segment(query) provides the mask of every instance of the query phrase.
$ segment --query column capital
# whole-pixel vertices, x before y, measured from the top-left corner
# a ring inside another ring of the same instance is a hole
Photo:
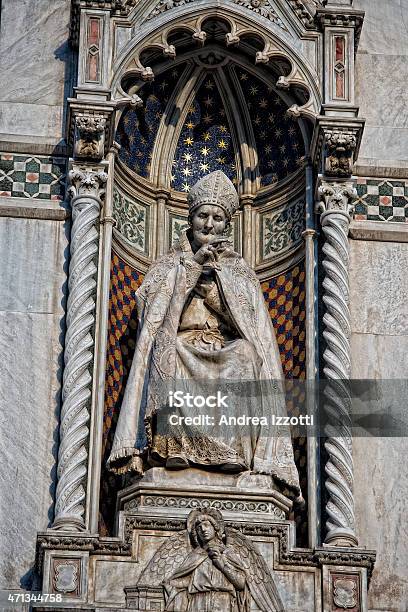
[[[76,199],[82,196],[92,196],[96,199],[100,200],[103,198],[105,191],[105,187],[108,177],[107,173],[101,168],[96,169],[88,168],[73,168],[69,173],[69,178],[71,185],[68,192],[74,206],[74,204]]]
[[[316,205],[316,214],[326,214],[336,212],[336,213],[340,212],[344,213],[348,216],[352,214],[354,208],[353,201],[357,196],[357,192],[352,181],[344,182],[330,182],[322,181],[318,188],[318,192],[319,200]]]

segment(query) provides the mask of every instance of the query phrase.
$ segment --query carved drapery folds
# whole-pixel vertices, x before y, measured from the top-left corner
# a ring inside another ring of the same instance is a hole
[[[85,487],[87,468],[87,458],[89,406],[91,396],[92,378],[90,369],[93,359],[93,329],[95,322],[96,277],[96,263],[99,235],[97,226],[107,175],[101,171],[74,169],[70,173],[71,186],[69,192],[72,199],[72,213],[71,256],[68,285],[69,293],[67,308],[67,326],[64,357],[65,365],[63,382],[59,456],[57,473],[58,477],[54,529],[60,529],[77,531],[85,528],[84,515]]]
[[[348,236],[352,199],[357,195],[352,182],[338,183],[322,182],[319,191],[320,203],[317,211],[321,213],[321,226],[326,239],[323,249],[324,256],[323,265],[325,273],[323,299],[326,309],[323,321],[325,327],[323,333],[327,347],[324,353],[324,373],[330,383],[325,390],[325,409],[329,424],[326,431],[327,437],[325,445],[329,458],[325,467],[327,478],[325,484],[328,496],[326,510],[328,517],[326,543],[342,546],[356,546],[353,487],[353,465],[350,414],[351,400],[346,381],[350,378],[351,368],[349,290],[349,257]]]

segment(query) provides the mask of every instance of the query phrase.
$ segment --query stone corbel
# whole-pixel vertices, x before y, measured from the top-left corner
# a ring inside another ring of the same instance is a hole
[[[335,128],[325,130],[325,146],[326,150],[325,161],[325,172],[326,176],[341,177],[347,177],[351,176],[355,157],[355,153],[357,146],[357,135],[352,131],[348,131]]]
[[[316,123],[315,130],[312,142],[311,152],[314,163],[318,173],[323,173],[325,177],[342,180],[350,178],[353,172],[353,167],[358,155],[365,121],[364,119],[357,119],[349,120],[339,117],[334,117],[318,116]]]
[[[105,117],[97,114],[93,115],[80,113],[75,116],[75,128],[74,157],[81,159],[86,159],[99,160],[103,158],[104,154],[105,130],[107,121]]]
[[[69,109],[69,141],[72,148],[74,159],[82,163],[89,163],[94,164],[103,160],[112,145],[113,139],[115,106],[112,102],[106,103],[97,103],[85,100],[74,98],[68,99]]]

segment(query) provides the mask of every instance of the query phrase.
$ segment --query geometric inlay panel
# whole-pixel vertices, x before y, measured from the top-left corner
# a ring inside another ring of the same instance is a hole
[[[28,198],[35,198],[40,200],[63,201],[65,192],[66,164],[66,160],[62,158],[10,154],[6,153],[0,153],[0,196]]]
[[[384,179],[358,178],[356,185],[358,197],[353,203],[355,207],[354,220],[386,221],[391,222],[399,222],[404,223],[408,222],[408,181],[403,179],[398,180]]]

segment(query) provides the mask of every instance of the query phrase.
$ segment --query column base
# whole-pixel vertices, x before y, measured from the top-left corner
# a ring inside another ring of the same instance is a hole
[[[338,528],[330,531],[327,535],[325,539],[325,545],[329,546],[344,547],[358,547],[358,540],[356,536],[352,530],[346,529]]]
[[[52,525],[51,530],[59,531],[76,532],[83,532],[87,530],[84,523],[81,519],[71,518],[64,518],[56,519]]]

